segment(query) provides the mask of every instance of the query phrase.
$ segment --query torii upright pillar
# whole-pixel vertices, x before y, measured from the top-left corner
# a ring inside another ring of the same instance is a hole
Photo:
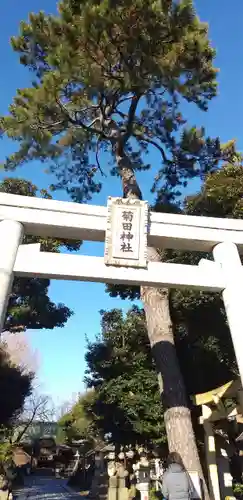
[[[237,247],[234,243],[224,242],[215,246],[213,250],[213,255],[215,260],[221,267],[225,277],[226,286],[222,293],[225,308],[234,348],[242,385],[243,387],[243,268]]]
[[[23,235],[23,228],[22,224],[16,221],[10,220],[4,220],[0,222],[0,335],[3,328],[9,297],[11,290],[14,275],[13,272],[16,258],[19,246],[21,243]]]

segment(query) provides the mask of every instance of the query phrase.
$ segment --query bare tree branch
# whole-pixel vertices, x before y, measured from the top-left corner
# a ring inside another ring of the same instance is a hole
[[[22,423],[24,426],[19,432],[16,437],[14,441],[16,443],[20,442],[22,438],[34,421],[38,420],[43,422],[47,422],[52,420],[54,412],[53,404],[50,397],[43,395],[39,395],[34,392],[27,400],[23,412],[18,419],[15,426],[18,428]]]

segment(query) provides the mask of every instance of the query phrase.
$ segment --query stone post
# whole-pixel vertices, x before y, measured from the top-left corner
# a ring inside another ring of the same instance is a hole
[[[123,464],[117,464],[117,475],[118,485],[117,483],[118,489],[118,500],[128,500],[128,490],[126,486],[126,479],[128,475],[128,471],[125,468]]]
[[[8,303],[9,295],[10,294],[13,280],[13,271],[16,258],[19,246],[21,243],[23,235],[23,228],[22,224],[16,221],[10,220],[4,220],[0,222],[0,335],[3,328]]]
[[[221,500],[218,472],[216,454],[216,449],[214,433],[213,429],[212,424],[209,420],[209,418],[211,411],[206,405],[202,405],[203,423],[204,429],[205,447],[205,451],[208,471],[209,491],[211,500]]]
[[[108,500],[117,500],[117,477],[115,476],[111,476],[113,477],[109,477],[109,481],[108,496]]]
[[[222,268],[226,281],[226,286],[222,294],[234,348],[242,384],[243,386],[243,360],[242,337],[242,322],[243,300],[243,269],[237,247],[234,243],[224,242],[224,243],[217,244],[213,250],[213,255],[215,260]]]

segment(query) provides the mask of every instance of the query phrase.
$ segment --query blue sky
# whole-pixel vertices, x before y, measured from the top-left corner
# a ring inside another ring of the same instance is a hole
[[[99,310],[120,307],[125,310],[130,306],[129,302],[109,298],[101,284],[97,284],[54,281],[50,286],[50,296],[56,302],[65,302],[75,313],[64,329],[47,330],[28,332],[32,347],[39,350],[41,359],[39,377],[44,391],[51,394],[56,404],[73,399],[73,395],[83,390],[83,385],[85,342],[85,333],[91,340],[99,330],[100,326]],[[204,125],[211,136],[220,136],[222,142],[236,137],[239,150],[243,150],[242,129],[243,105],[242,89],[243,73],[243,32],[242,28],[243,10],[243,1],[231,0],[230,5],[227,0],[196,0],[196,6],[201,19],[209,23],[211,40],[217,51],[216,65],[220,68],[219,79],[219,95],[210,105],[208,114],[203,114],[191,107],[188,112],[190,123]],[[1,30],[0,35],[1,57],[0,96],[0,114],[5,113],[18,87],[28,86],[30,77],[27,70],[19,65],[17,56],[12,52],[9,42],[10,36],[18,33],[18,26],[20,21],[27,18],[29,12],[43,10],[48,13],[56,12],[56,0],[26,0],[22,2],[16,0],[0,1]],[[30,164],[18,170],[15,175],[31,180],[41,187],[47,187],[51,179],[43,173],[41,165]],[[107,184],[103,192],[92,201],[97,204],[106,204],[107,195],[121,195],[119,182],[112,178]],[[85,243],[82,248],[82,253],[93,255],[102,255],[103,249],[101,244]],[[14,144],[4,139],[0,144],[0,161],[14,149]],[[150,199],[149,187],[151,183],[147,173],[141,181],[144,197]],[[55,194],[57,199],[68,199],[63,192]],[[152,158],[152,163],[156,166],[157,158],[155,154]],[[191,191],[197,189],[198,185],[193,184]]]

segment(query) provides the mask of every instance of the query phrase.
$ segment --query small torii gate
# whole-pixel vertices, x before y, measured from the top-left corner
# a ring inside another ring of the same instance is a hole
[[[204,429],[204,435],[205,451],[208,474],[210,498],[214,500],[219,500],[223,498],[233,497],[232,482],[229,466],[229,456],[227,452],[226,440],[222,448],[218,445],[213,425],[217,422],[228,420],[235,420],[238,424],[243,424],[243,391],[241,381],[238,379],[229,382],[208,392],[196,395],[191,398],[195,406],[201,406],[202,415],[199,419],[199,423],[203,425]],[[226,408],[223,401],[228,398],[237,400]],[[230,448],[230,444],[228,444],[228,449]]]
[[[0,332],[3,325],[13,276],[32,277],[148,286],[155,287],[188,287],[208,291],[221,291],[222,293],[241,378],[243,384],[243,342],[242,338],[243,286],[243,273],[240,255],[243,251],[243,220],[214,218],[150,212],[147,202],[117,198],[109,198],[107,207],[103,206],[87,205],[0,193]],[[23,234],[79,240],[105,241],[105,257],[49,253],[41,251],[39,244],[21,245]],[[199,266],[147,261],[147,245],[156,248],[166,248],[212,252],[215,261],[200,260]]]

